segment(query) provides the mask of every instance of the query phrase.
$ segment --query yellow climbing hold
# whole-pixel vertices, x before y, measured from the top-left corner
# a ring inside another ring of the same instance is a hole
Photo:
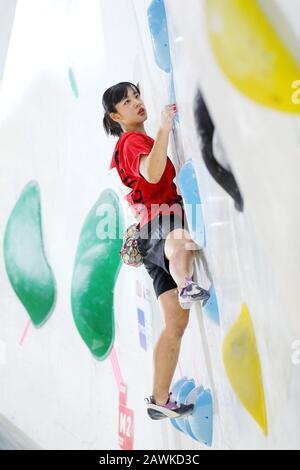
[[[258,0],[206,0],[206,7],[209,35],[214,53],[219,64],[225,74],[236,87],[249,98],[261,104],[281,111],[300,114],[300,105],[297,105],[293,99],[293,84],[300,79],[300,67],[278,35],[271,23],[261,8]]]
[[[223,358],[227,375],[232,386],[239,399],[247,410],[253,417],[266,435],[268,434],[267,419],[260,363],[256,342],[255,334],[249,312],[246,304],[242,304],[242,311],[240,316],[227,335],[224,341],[223,348]]]

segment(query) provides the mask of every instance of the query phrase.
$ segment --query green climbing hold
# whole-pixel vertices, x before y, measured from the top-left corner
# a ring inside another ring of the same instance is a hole
[[[11,284],[15,292],[27,311],[33,323],[37,327],[42,326],[46,321],[53,310],[55,305],[56,293],[56,286],[54,277],[51,269],[47,261],[44,249],[41,224],[41,214],[40,193],[38,183],[34,181],[30,181],[25,187],[10,216],[5,230],[3,247],[5,266]]]
[[[78,89],[76,80],[75,75],[71,67],[70,67],[68,71],[69,80],[71,88],[75,97],[78,98],[79,98],[79,91]]]
[[[78,330],[82,338],[95,358],[103,360],[110,354],[114,341],[114,288],[122,263],[119,252],[122,246],[124,227],[122,210],[119,199],[114,191],[106,188],[102,193],[85,220],[80,236],[73,273],[71,293],[71,301],[73,317]]]

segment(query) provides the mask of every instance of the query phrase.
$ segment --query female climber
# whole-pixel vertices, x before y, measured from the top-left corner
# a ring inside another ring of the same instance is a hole
[[[194,301],[203,301],[203,306],[209,298],[209,292],[196,284],[193,280],[193,263],[196,252],[199,248],[194,244],[188,231],[181,197],[177,192],[174,180],[177,172],[167,154],[169,136],[177,110],[175,105],[165,106],[161,114],[161,123],[155,140],[146,134],[144,124],[147,119],[147,111],[141,96],[139,86],[128,82],[121,82],[106,90],[102,98],[104,113],[103,124],[106,134],[119,137],[113,153],[110,169],[116,169],[123,184],[129,188],[126,198],[139,221],[138,226],[140,236],[138,240],[138,249],[144,258],[144,265],[153,281],[153,285],[164,320],[165,327],[158,340],[154,350],[154,375],[153,394],[146,399],[148,415],[153,419],[174,418],[190,414],[194,406],[181,404],[173,400],[169,391],[179,356],[181,341],[189,320],[189,310]]]

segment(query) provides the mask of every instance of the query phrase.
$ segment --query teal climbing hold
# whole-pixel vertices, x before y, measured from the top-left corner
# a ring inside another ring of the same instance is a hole
[[[71,291],[71,302],[73,317],[77,328],[82,338],[95,358],[103,361],[109,354],[114,344],[114,288],[122,264],[119,252],[122,245],[124,229],[123,214],[119,199],[114,191],[106,188],[102,193],[85,220],[80,236],[74,267]]]
[[[68,75],[71,88],[75,97],[78,98],[79,98],[79,92],[76,80],[75,75],[71,67],[70,67],[68,71]]]
[[[56,285],[53,273],[48,263],[45,252],[44,247],[41,223],[41,208],[39,187],[37,182],[31,181],[26,185],[19,198],[8,220],[4,236],[3,250],[6,270],[11,284],[16,294],[28,313],[34,326],[41,327],[47,320],[54,309],[56,298]]]

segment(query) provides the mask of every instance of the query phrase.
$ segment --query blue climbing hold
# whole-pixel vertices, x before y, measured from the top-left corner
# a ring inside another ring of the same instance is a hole
[[[214,288],[212,284],[209,289],[210,297],[209,299],[203,308],[206,314],[216,325],[220,326],[220,318],[218,305],[215,288]]]
[[[179,187],[183,198],[186,216],[187,218],[189,229],[192,239],[203,249],[206,245],[205,227],[203,215],[202,204],[197,178],[193,162],[190,158],[182,167],[179,174]]]
[[[179,403],[185,404],[188,396],[193,389],[195,389],[195,381],[192,379],[188,379],[190,380],[185,381],[181,387],[178,393],[176,400]],[[190,426],[187,421],[183,416],[182,418],[178,418],[176,419],[178,426],[182,432],[183,432],[193,438],[194,438]]]
[[[155,60],[158,66],[165,72],[170,73],[171,69],[171,59],[169,45],[169,40],[165,5],[163,0],[153,0],[148,9],[147,13],[148,17],[148,21],[154,52]]]
[[[185,403],[187,405],[191,404],[195,404],[196,401],[199,395],[204,392],[205,388],[201,385],[192,389],[186,398]],[[189,416],[185,417],[184,416],[185,424],[186,428],[188,432],[188,435],[197,441],[197,438],[192,431],[191,426],[189,422]]]
[[[193,413],[189,416],[170,420],[175,429],[181,432],[195,440],[207,446],[211,446],[213,438],[213,401],[211,392],[208,388],[206,391],[202,385],[197,387],[195,385],[195,381],[186,377],[183,377],[175,383],[171,390],[172,392],[172,399],[177,401],[179,403],[190,404],[194,403],[194,408]]]
[[[196,400],[194,406],[193,414],[187,418],[189,422],[192,432],[195,436],[198,441],[210,447],[212,445],[213,437],[213,401],[211,391],[207,389],[208,390],[203,391],[199,395]]]
[[[177,102],[176,94],[175,90],[174,77],[173,68],[171,67],[170,79],[169,84],[169,103],[172,104],[176,104]],[[177,112],[174,117],[174,121],[173,128],[177,128],[175,123],[181,124],[180,123],[179,113]]]
[[[188,381],[188,377],[185,376],[181,378],[172,386],[171,390],[172,394],[172,399],[177,400],[178,396],[178,394],[183,384],[187,381]]]
[[[171,389],[172,395],[172,400],[177,401],[178,401],[178,395],[180,390],[184,383],[188,381],[188,379],[185,375],[185,377],[183,377],[176,382]],[[173,426],[179,431],[183,432],[181,428],[180,428],[176,419],[172,419],[170,420]]]

